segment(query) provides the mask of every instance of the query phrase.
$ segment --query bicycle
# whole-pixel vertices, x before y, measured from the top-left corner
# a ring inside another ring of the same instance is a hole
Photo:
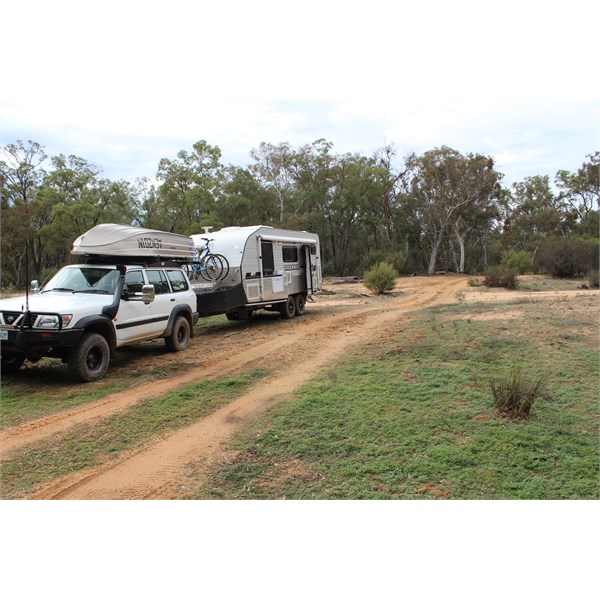
[[[200,277],[207,281],[216,281],[225,279],[229,272],[229,263],[226,257],[220,254],[212,253],[209,246],[213,239],[205,238],[200,238],[205,241],[205,246],[203,252],[194,260],[185,267],[191,280],[198,280]]]

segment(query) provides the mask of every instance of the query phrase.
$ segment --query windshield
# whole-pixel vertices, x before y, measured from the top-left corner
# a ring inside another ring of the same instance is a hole
[[[76,267],[66,267],[59,271],[43,288],[42,293],[50,291],[61,291],[77,293],[94,293],[110,295],[114,294],[119,278],[119,272],[114,268],[87,266],[78,266]]]

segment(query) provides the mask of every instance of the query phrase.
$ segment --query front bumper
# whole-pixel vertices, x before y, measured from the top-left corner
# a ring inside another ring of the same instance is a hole
[[[2,337],[8,338],[0,340],[0,345],[3,352],[26,355],[31,355],[42,356],[48,353],[51,348],[71,348],[79,339],[84,331],[83,329],[62,329],[58,330],[26,328],[20,329],[2,327]]]

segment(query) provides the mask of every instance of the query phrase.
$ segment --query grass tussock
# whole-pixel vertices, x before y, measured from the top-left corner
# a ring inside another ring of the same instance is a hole
[[[522,369],[517,367],[506,377],[502,379],[493,379],[490,383],[495,409],[500,415],[512,420],[529,418],[535,402],[538,398],[543,399],[549,399],[546,377],[542,376],[533,377],[523,373]]]

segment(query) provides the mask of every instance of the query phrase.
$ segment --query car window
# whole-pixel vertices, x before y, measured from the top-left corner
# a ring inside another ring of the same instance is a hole
[[[155,290],[156,294],[164,294],[170,292],[169,284],[162,270],[147,270],[146,273],[148,278],[148,282],[154,285]]]
[[[124,291],[131,294],[136,293],[141,293],[144,282],[143,274],[141,270],[135,270],[133,271],[127,271],[125,278],[125,284]]]
[[[189,289],[189,287],[186,279],[182,272],[178,270],[171,271],[166,271],[167,276],[171,284],[173,291],[176,292],[185,291]]]

